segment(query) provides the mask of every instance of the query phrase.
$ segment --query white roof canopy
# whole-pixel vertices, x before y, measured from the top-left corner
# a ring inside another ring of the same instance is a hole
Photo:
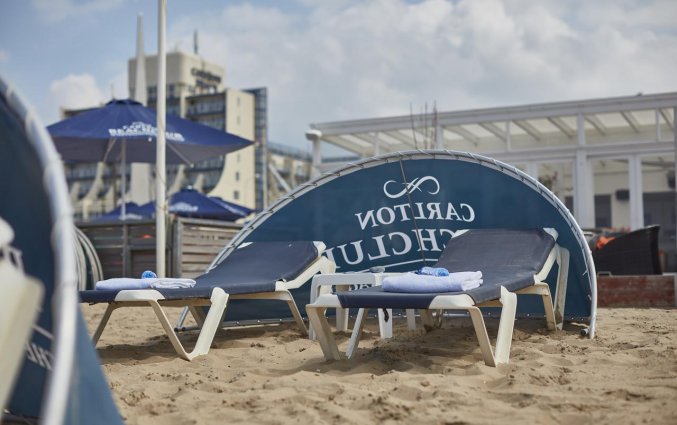
[[[433,148],[476,152],[509,162],[524,160],[551,160],[576,157],[576,150],[584,146],[588,157],[604,157],[639,153],[646,154],[674,153],[675,147],[674,134],[677,93],[666,93],[590,100],[548,103],[518,106],[422,114],[310,124],[309,139],[319,136],[318,140],[334,145],[363,157],[404,150]],[[580,116],[583,134],[579,134],[578,121]]]

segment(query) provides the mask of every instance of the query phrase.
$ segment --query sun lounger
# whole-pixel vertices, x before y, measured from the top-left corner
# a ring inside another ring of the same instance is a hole
[[[155,312],[177,353],[184,359],[189,360],[208,352],[216,331],[221,326],[228,299],[273,299],[286,301],[301,331],[307,333],[305,325],[290,291],[301,286],[317,273],[332,273],[335,269],[334,263],[322,255],[325,245],[320,242],[296,242],[256,242],[241,246],[208,272],[196,278],[196,285],[191,288],[116,290],[89,290],[80,292],[81,301],[89,303],[108,303],[108,307],[93,336],[94,345],[98,341],[114,309],[122,307],[151,306]],[[163,306],[187,307],[202,328],[194,350],[189,353],[183,347],[163,310]],[[206,316],[201,307],[210,307]]]
[[[440,325],[443,310],[466,310],[470,315],[485,363],[491,366],[508,362],[516,309],[516,294],[536,294],[542,297],[548,328],[553,330],[561,326],[568,271],[569,252],[556,244],[557,232],[551,229],[519,230],[485,229],[475,229],[456,232],[448,242],[434,267],[444,267],[451,272],[472,271],[482,271],[483,282],[480,287],[465,292],[445,293],[410,293],[388,292],[379,286],[318,296],[314,303],[307,305],[306,310],[312,326],[316,333],[327,360],[344,358],[344,354],[340,353],[324,313],[327,308],[360,308],[346,354],[349,359],[355,354],[364,323],[366,309],[419,309],[424,323],[428,326]],[[495,353],[492,349],[480,307],[496,307],[502,306]],[[559,265],[555,307],[552,301],[549,287],[545,280],[555,262]]]

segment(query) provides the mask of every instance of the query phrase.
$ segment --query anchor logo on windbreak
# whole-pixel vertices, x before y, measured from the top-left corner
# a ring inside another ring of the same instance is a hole
[[[404,186],[404,187],[400,192],[394,193],[389,192],[388,186],[392,187],[393,182],[396,186],[399,184],[394,180],[389,180],[384,184],[383,189],[385,195],[392,199],[398,198],[408,193],[410,194],[414,192],[414,190],[422,191],[421,186],[426,182],[431,181],[427,188],[434,187],[434,190],[428,190],[427,193],[434,195],[438,193],[440,189],[440,185],[437,179],[432,176],[427,176],[423,177],[418,177],[407,183],[398,183]]]

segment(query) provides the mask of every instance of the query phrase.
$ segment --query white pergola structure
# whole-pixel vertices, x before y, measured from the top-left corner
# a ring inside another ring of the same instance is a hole
[[[677,92],[601,99],[536,104],[518,106],[423,114],[311,124],[305,136],[313,143],[313,166],[316,174],[327,171],[341,164],[321,158],[322,143],[331,144],[360,157],[369,157],[396,151],[419,149],[435,149],[458,150],[482,154],[513,165],[543,182],[564,201],[573,199],[573,214],[582,227],[595,227],[595,194],[611,179],[629,195],[625,224],[634,229],[644,226],[643,192],[652,182],[642,180],[643,175],[658,170],[663,177],[672,173],[672,185],[663,178],[663,190],[674,190],[674,175],[677,146]]]

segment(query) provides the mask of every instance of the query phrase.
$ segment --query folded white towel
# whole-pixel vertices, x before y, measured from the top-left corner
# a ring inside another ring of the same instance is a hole
[[[152,278],[148,279],[143,280],[149,280],[152,288],[164,289],[177,288],[190,288],[196,285],[196,281],[192,279],[172,278]]]
[[[383,281],[383,290],[387,292],[422,293],[453,292],[460,292],[465,291],[479,287],[483,283],[481,271],[475,272],[462,272],[450,273],[449,276],[438,276],[420,275],[412,273],[407,273],[400,275],[386,277]]]
[[[191,279],[169,278],[147,278],[143,279],[125,278],[114,278],[97,282],[94,289],[101,290],[119,290],[142,289],[146,289],[155,288],[160,289],[183,288],[189,288],[195,286],[196,282]]]

